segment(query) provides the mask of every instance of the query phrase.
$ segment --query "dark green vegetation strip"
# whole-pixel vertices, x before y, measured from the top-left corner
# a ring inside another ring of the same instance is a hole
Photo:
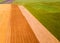
[[[24,5],[32,14],[33,15],[46,27],[56,38],[60,41],[60,2],[58,6],[58,4],[49,3],[51,4],[47,3],[48,4],[44,3],[43,4],[39,3],[31,3],[33,4],[29,3],[31,4],[26,4]]]

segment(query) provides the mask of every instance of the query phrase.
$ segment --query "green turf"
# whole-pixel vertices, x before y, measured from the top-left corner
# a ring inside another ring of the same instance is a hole
[[[14,0],[13,3],[16,4],[22,4],[31,3],[42,2],[60,2],[60,0]]]
[[[3,2],[5,0],[0,0],[0,2]]]
[[[21,4],[25,6],[32,14],[33,15],[47,28],[60,42],[60,2],[58,0],[45,0],[46,1],[42,0],[17,0],[19,1],[16,0],[12,3],[16,4],[20,4],[21,6]],[[58,1],[59,2],[53,2],[54,1]],[[50,2],[48,1],[52,1]],[[46,2],[46,3],[45,4],[45,2]]]
[[[32,3],[24,5],[32,14],[33,15],[46,27],[59,41],[60,39],[60,3],[58,7],[58,5],[51,4],[47,4],[35,3],[30,4]],[[54,6],[53,7],[53,5],[54,5]]]

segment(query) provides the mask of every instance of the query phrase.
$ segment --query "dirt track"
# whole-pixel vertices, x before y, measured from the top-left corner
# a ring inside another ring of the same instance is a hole
[[[0,5],[0,43],[39,43],[40,42],[40,43],[60,43],[40,22],[38,22],[38,20],[36,18],[34,18],[34,16],[32,16],[32,14],[26,9],[23,6],[19,6],[19,8],[18,7],[17,5],[11,5],[11,4],[2,4]],[[22,10],[20,11],[20,10]],[[21,11],[23,11],[21,12]],[[2,8],[3,8],[3,9]],[[20,8],[20,9],[19,9]],[[23,12],[23,13],[22,12]],[[27,23],[28,22],[28,23]],[[33,31],[32,31],[33,30]]]
[[[22,14],[18,7],[16,5],[12,5],[11,18],[11,22],[10,20],[11,26],[11,43],[39,43],[33,32],[30,27],[25,18]]]
[[[10,13],[11,9],[10,11],[11,7],[11,4],[0,4],[0,43],[9,43],[10,41],[9,42],[10,38],[10,28],[11,30],[9,22],[10,18]]]

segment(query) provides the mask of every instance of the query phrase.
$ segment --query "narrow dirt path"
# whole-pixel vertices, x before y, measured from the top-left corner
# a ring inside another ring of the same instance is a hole
[[[35,35],[31,29],[25,18],[22,14],[20,10],[17,5],[12,5],[12,8],[11,11],[12,9],[11,14],[11,21],[10,19],[11,27],[11,43],[39,43],[39,42],[35,36]]]
[[[25,17],[32,29],[40,43],[60,43],[48,30],[35,18],[24,6],[19,6],[20,9],[22,13]]]

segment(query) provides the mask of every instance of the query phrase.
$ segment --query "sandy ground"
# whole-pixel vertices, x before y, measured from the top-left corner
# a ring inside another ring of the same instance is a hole
[[[19,6],[20,9],[22,13],[25,17],[32,29],[40,43],[59,43],[59,41],[46,29],[37,19],[33,16],[32,15],[24,6]]]
[[[10,28],[11,30],[9,22],[10,18],[10,10],[11,12],[10,8],[11,10],[11,5],[9,4],[0,4],[0,43],[10,43],[10,34],[11,36]]]
[[[29,11],[22,6],[19,6],[19,8],[18,7],[17,5],[11,5],[11,4],[0,4],[0,43],[59,43],[59,41],[34,16],[32,16],[32,14]],[[20,8],[20,9],[19,9]]]
[[[10,21],[11,25],[11,43],[39,43],[39,42],[35,36],[35,35],[27,22],[25,18],[22,14],[20,10],[17,5],[12,5],[12,7],[11,11],[12,9],[11,13],[11,17]]]
[[[5,4],[0,4],[0,43],[39,43],[39,42],[36,37],[31,28],[27,22],[25,18],[22,14],[18,7],[16,6],[18,5]]]

